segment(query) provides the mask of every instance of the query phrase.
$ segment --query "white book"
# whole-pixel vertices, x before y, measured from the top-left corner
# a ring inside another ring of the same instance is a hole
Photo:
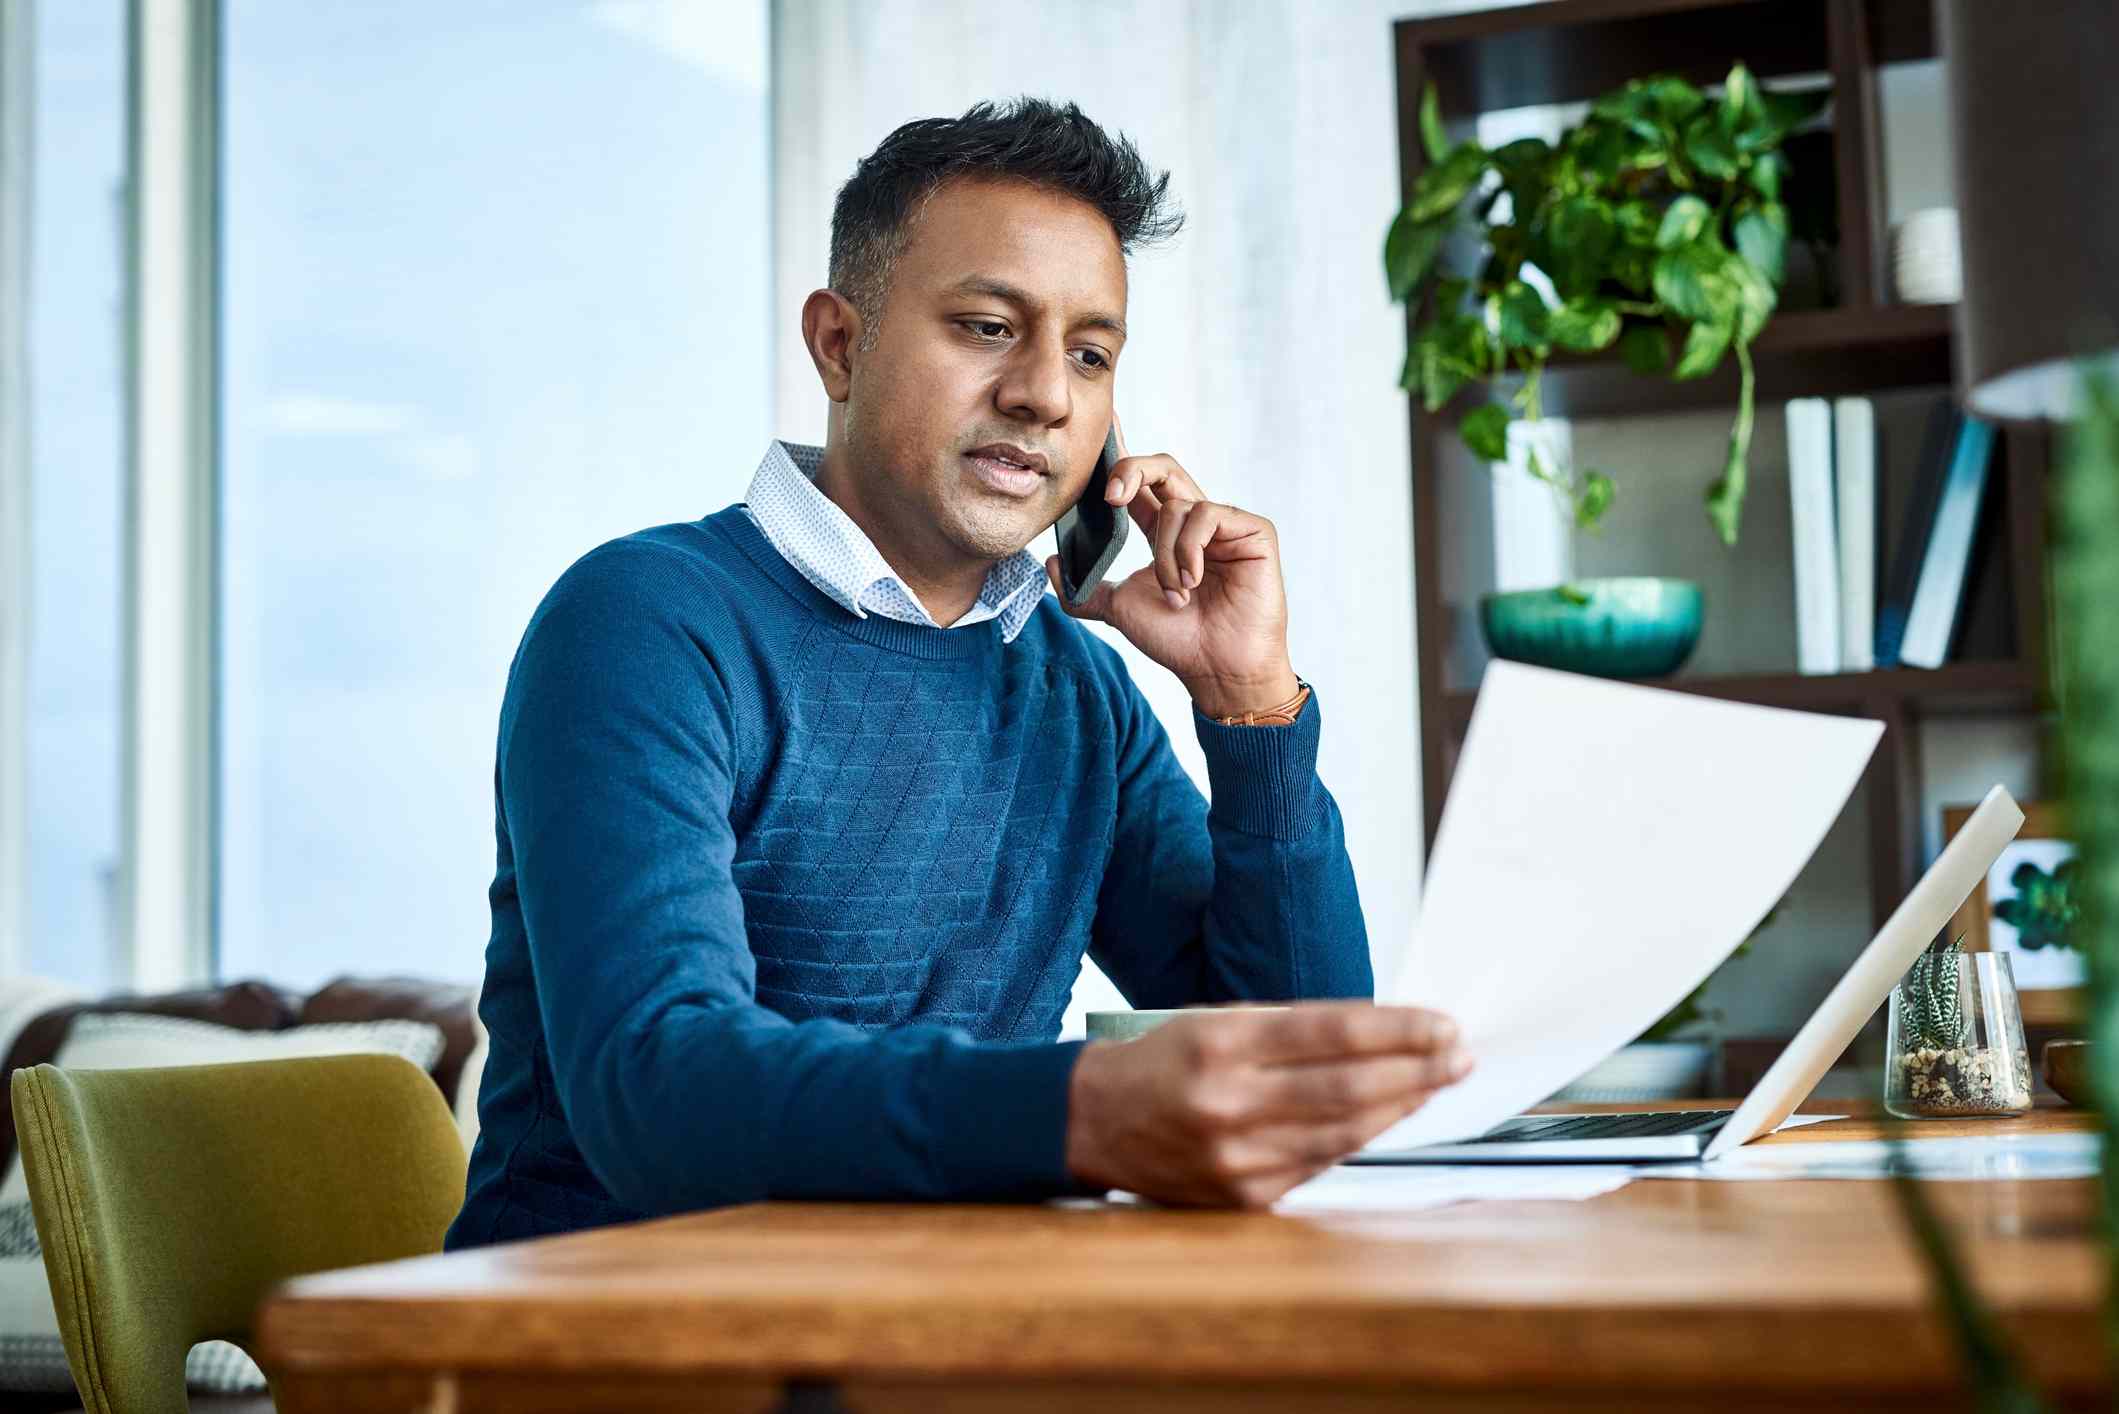
[[[1840,609],[1840,667],[1844,672],[1868,671],[1874,669],[1876,574],[1876,435],[1873,403],[1865,397],[1841,397],[1834,404],[1835,423],[1834,456],[1836,490]]]
[[[1839,570],[1833,480],[1831,407],[1823,398],[1801,398],[1788,401],[1786,411],[1792,522],[1794,582],[1799,671],[1805,674],[1833,674],[1841,667]]]

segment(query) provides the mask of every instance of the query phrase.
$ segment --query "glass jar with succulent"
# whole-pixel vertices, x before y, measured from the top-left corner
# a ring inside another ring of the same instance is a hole
[[[2028,1056],[2009,960],[2005,954],[1963,952],[1960,938],[1928,949],[1915,959],[1891,998],[1887,1032],[1886,1107],[1900,1117],[2011,1115],[2025,1112],[2033,1102]]]
[[[1726,545],[1737,541],[1755,402],[1751,346],[1777,305],[1790,235],[1784,138],[1821,110],[1824,93],[1769,93],[1739,64],[1716,95],[1672,74],[1638,79],[1596,100],[1583,120],[1551,142],[1527,137],[1490,150],[1475,141],[1448,142],[1432,84],[1422,97],[1419,128],[1427,165],[1386,237],[1384,259],[1390,295],[1417,311],[1401,382],[1432,413],[1447,407],[1465,386],[1521,376],[1509,405],[1485,402],[1462,413],[1458,426],[1466,445],[1487,461],[1504,461],[1512,416],[1539,419],[1541,374],[1556,351],[1591,353],[1613,348],[1637,373],[1703,378],[1733,352],[1741,372],[1738,407],[1721,468],[1707,495],[1707,518]],[[1528,469],[1567,499],[1578,525],[1594,526],[1613,498],[1613,481],[1601,471],[1551,465],[1531,441]],[[1449,238],[1462,230],[1478,238],[1481,258],[1470,274],[1447,270]]]

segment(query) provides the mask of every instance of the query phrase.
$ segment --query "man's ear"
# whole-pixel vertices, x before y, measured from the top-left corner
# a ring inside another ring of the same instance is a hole
[[[861,317],[850,301],[831,289],[817,289],[808,296],[802,311],[803,336],[828,397],[833,403],[844,403],[850,395],[853,358],[862,333]]]

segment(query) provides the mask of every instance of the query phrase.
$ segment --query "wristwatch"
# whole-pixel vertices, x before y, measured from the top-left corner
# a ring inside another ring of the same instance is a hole
[[[1267,709],[1244,712],[1216,718],[1218,724],[1225,726],[1289,725],[1294,722],[1311,694],[1311,686],[1298,677],[1299,691],[1285,703]]]

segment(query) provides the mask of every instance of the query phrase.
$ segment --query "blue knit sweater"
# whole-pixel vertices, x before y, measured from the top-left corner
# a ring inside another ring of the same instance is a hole
[[[571,567],[534,614],[511,669],[498,731],[492,927],[480,1013],[491,1035],[465,1204],[446,1240],[455,1248],[764,1198],[1037,1198],[1075,1190],[1064,1162],[1069,1077],[1080,1045],[1054,1042],[1084,951],[1142,1008],[1215,1000],[1369,996],[1372,986],[1364,925],[1336,806],[1314,771],[1322,708],[1315,693],[1294,726],[1229,728],[1193,713],[1210,776],[1210,810],[1114,649],[1065,615],[1049,594],[1012,644],[990,622],[951,630],[852,616],[793,570],[739,507],[607,543]]]

